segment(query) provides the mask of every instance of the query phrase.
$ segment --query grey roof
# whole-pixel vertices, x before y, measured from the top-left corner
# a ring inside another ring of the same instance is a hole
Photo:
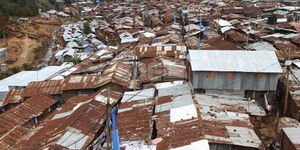
[[[300,127],[291,127],[289,128],[283,128],[283,130],[287,136],[293,144],[294,145],[299,145],[300,143]]]
[[[191,64],[192,71],[205,71],[228,72],[245,72],[268,73],[282,73],[282,69],[279,63],[276,55],[274,51],[249,51],[243,50],[245,51],[229,50],[190,50],[189,53],[188,58]]]
[[[8,48],[0,48],[0,52],[4,51]]]
[[[150,98],[154,98],[155,90],[154,88],[149,88],[151,89],[147,89],[135,91],[131,91],[125,92],[123,96],[121,101],[122,103],[127,102],[142,100]]]
[[[187,83],[183,84],[180,84],[165,88],[158,89],[158,97],[167,96],[176,96],[180,95],[189,94],[191,92],[192,88],[192,86]]]
[[[30,82],[37,81],[42,81],[46,80],[50,77],[63,70],[67,68],[68,68],[68,66],[62,65],[60,66],[48,66],[40,70],[36,71],[23,71],[13,75],[4,79],[0,80],[0,92],[8,92],[10,86],[14,86],[23,87],[27,86]]]

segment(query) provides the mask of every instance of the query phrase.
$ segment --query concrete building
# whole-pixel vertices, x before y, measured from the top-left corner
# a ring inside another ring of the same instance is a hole
[[[277,86],[278,79],[278,75],[282,73],[282,69],[279,63],[276,55],[274,51],[234,51],[230,50],[226,51],[216,50],[190,50],[189,52],[188,59],[190,63],[190,70],[189,75],[192,83],[195,89],[214,90],[222,90],[263,91],[275,91]]]

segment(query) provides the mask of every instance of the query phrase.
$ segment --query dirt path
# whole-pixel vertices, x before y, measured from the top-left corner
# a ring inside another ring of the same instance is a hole
[[[27,37],[21,38],[23,39],[15,38],[16,37],[8,39],[8,44],[11,51],[9,53],[9,57],[17,60],[14,63],[9,65],[10,67],[13,66],[22,66],[24,63],[31,64],[34,58],[34,50],[40,46],[42,45],[37,41],[32,39],[31,39],[26,36]]]

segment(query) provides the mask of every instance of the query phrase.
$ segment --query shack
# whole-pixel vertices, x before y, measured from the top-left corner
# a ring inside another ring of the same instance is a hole
[[[188,60],[190,64],[190,71],[189,73],[190,79],[195,89],[212,90],[222,90],[263,91],[275,91],[277,86],[278,79],[278,75],[282,73],[282,69],[279,63],[276,55],[274,51],[244,51],[230,50],[226,51],[218,50],[189,50]]]

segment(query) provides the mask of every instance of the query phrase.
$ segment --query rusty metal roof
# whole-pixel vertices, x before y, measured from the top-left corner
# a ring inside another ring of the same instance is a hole
[[[155,59],[150,59],[144,60],[140,63],[139,64],[138,68],[140,73],[141,81],[142,83],[153,82],[166,81],[183,80],[187,78],[186,67],[183,60],[168,58],[153,58]]]
[[[201,117],[205,131],[204,134],[205,138],[214,143],[225,144],[229,144],[246,147],[258,148],[262,148],[262,143],[254,131],[252,123],[251,123],[249,114],[259,116],[265,116],[266,114],[264,110],[257,104],[251,101],[241,100],[233,97],[227,96],[214,95],[196,94],[195,98],[200,106],[199,107]]]
[[[155,57],[159,56],[174,57],[179,58],[180,55],[184,55],[186,52],[186,46],[143,46],[139,47],[136,47],[134,51],[135,51],[135,55],[138,57]]]
[[[97,87],[100,87],[110,82],[114,84],[119,85],[125,88],[129,88],[129,87],[131,83],[132,73],[132,66],[119,62],[115,62],[115,63],[111,65],[106,68],[101,76],[102,77],[93,84]]]
[[[1,137],[0,140],[0,145],[1,149],[9,149],[9,148],[17,143],[19,139],[20,139],[25,135],[29,133],[29,130],[22,126],[18,126],[20,125],[17,126],[12,130],[6,134],[7,135]]]
[[[20,130],[20,132],[24,132],[26,131],[17,127],[23,125],[29,121],[32,117],[41,115],[41,113],[49,108],[57,102],[53,99],[47,96],[40,94],[38,94],[24,101],[23,103],[16,107],[12,109],[2,113],[0,116],[0,123],[1,121],[0,128],[0,139],[4,139],[3,140],[7,139],[7,136],[14,136],[13,132],[14,133],[19,132],[13,130]],[[15,135],[15,140],[17,139],[19,135]]]
[[[61,87],[61,90],[69,90],[86,89],[91,89],[95,88],[94,83],[102,79],[100,75],[72,75],[68,77],[64,80],[64,81]]]
[[[29,83],[29,85],[25,87],[24,93],[21,95],[24,97],[29,97],[37,93],[41,93],[47,95],[53,95],[60,94],[62,93],[61,88],[61,86],[64,81],[65,80],[48,80],[50,81],[45,81],[33,82]]]
[[[198,116],[190,118],[183,118],[180,120],[172,122],[173,109],[182,108],[191,104],[186,102],[187,98],[179,98],[185,95],[178,96],[170,96],[158,97],[156,101],[155,112],[155,119],[157,131],[157,137],[161,137],[163,140],[157,145],[157,149],[161,150],[173,148],[177,148],[189,145],[194,142],[204,139],[207,139],[210,143],[236,145],[244,147],[261,148],[262,144],[253,129],[253,126],[250,121],[248,114],[262,116],[266,115],[263,109],[262,109],[255,103],[242,100],[228,96],[224,97],[220,96],[197,95],[193,98],[197,100],[198,104],[197,105],[194,99],[193,102],[197,109]],[[179,102],[184,99],[186,101]],[[177,117],[182,114],[177,114]]]
[[[13,88],[12,90],[11,88],[3,101],[3,105],[5,105],[13,103],[19,103],[23,100],[22,96],[24,92],[24,88]]]
[[[138,140],[146,140],[151,138],[152,130],[153,128],[152,115],[155,101],[152,99],[147,99],[143,100],[135,101],[123,103],[121,104],[119,109],[117,118],[118,120],[117,124],[121,142],[127,141]]]
[[[85,99],[84,101],[77,103],[67,103],[62,106],[61,109],[56,110],[52,115],[47,117],[43,123],[31,134],[30,134],[16,145],[16,149],[24,149],[24,150],[29,148],[34,149],[43,149],[47,148],[54,149],[74,149],[75,146],[78,149],[85,149],[88,145],[94,138],[97,132],[102,127],[103,123],[106,119],[106,115],[103,115],[106,110],[106,106],[102,103],[95,100]],[[60,115],[68,113],[68,112],[72,111],[70,114],[60,118],[55,118],[56,115]]]

